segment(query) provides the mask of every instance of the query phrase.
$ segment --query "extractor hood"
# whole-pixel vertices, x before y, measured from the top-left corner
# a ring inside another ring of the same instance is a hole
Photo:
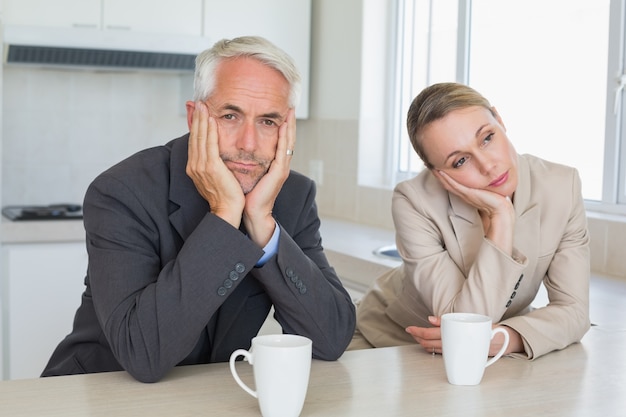
[[[145,69],[150,70],[193,71],[195,58],[198,53],[211,46],[210,38],[180,35],[150,34],[119,30],[99,30],[88,28],[51,28],[16,26],[4,26],[2,31],[4,50],[4,64],[9,65],[17,64],[24,65],[110,69],[114,70]]]

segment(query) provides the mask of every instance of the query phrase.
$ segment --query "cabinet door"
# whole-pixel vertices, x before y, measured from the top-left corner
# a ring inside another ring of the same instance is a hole
[[[84,243],[48,243],[44,244],[8,244],[3,247],[3,263],[5,284],[3,290],[4,321],[3,325],[4,351],[4,379],[38,378],[56,346],[72,329],[73,319],[81,300],[81,295],[84,290],[84,279],[87,267],[87,255]]]
[[[296,110],[297,118],[308,118],[311,20],[311,0],[212,0],[205,0],[203,36],[210,38],[212,43],[223,38],[230,38],[247,35],[254,35],[264,37],[283,49],[294,59],[302,77],[302,96],[300,104]]]
[[[3,16],[4,24],[16,25],[71,28],[74,27],[100,29],[101,5],[101,0],[4,0],[3,7]]]
[[[103,29],[108,30],[129,30],[137,32],[200,36],[202,28],[202,0],[187,0],[165,1],[143,0],[103,0]]]

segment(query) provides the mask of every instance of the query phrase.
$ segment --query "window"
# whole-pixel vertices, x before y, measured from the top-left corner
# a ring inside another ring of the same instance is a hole
[[[506,126],[508,135],[519,153],[531,153],[545,159],[577,167],[583,182],[583,194],[588,204],[606,211],[626,213],[626,197],[623,168],[626,164],[626,140],[621,132],[621,119],[626,116],[626,109],[621,104],[622,92],[617,81],[623,72],[624,40],[624,0],[436,0],[398,0],[398,61],[396,88],[396,102],[400,102],[395,124],[404,127],[395,134],[397,146],[396,181],[412,176],[423,167],[409,143],[405,128],[406,114],[411,101],[424,87],[440,81],[456,81],[469,84],[487,97],[498,110]]]

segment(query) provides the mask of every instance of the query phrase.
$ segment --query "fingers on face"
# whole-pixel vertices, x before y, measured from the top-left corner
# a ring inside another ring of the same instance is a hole
[[[280,127],[279,132],[279,136],[276,151],[276,159],[282,160],[289,159],[293,155],[296,138],[296,123],[293,109],[290,109],[288,113],[285,121]]]
[[[195,105],[189,144],[190,153],[189,158],[199,165],[206,161],[209,156],[217,153],[217,126],[215,119],[209,115],[208,109],[205,103],[197,101]]]

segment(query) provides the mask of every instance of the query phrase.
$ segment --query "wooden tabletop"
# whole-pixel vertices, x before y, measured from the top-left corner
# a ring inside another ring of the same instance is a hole
[[[313,360],[309,388],[301,416],[508,416],[598,416],[603,417],[626,416],[626,329],[596,326],[590,330],[581,343],[532,361],[505,357],[487,369],[479,386],[454,386],[447,382],[441,355],[430,355],[416,346],[409,346],[346,352],[336,363]],[[6,381],[0,381],[0,415],[5,416],[213,416],[260,416],[256,400],[237,386],[230,373],[227,363],[177,367],[161,382],[150,384],[137,382],[124,372]],[[247,362],[238,362],[237,367],[243,380],[253,387],[252,368]]]

